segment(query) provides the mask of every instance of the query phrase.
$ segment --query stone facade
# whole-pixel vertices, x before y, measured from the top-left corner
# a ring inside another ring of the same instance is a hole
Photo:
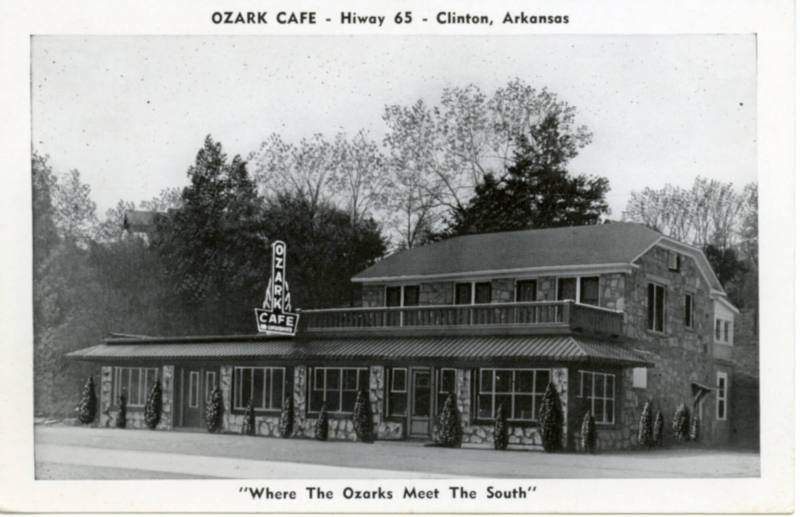
[[[430,283],[422,283],[420,287],[420,298],[419,303],[422,305],[443,305],[452,304],[454,300],[454,282],[432,282]]]
[[[363,307],[383,307],[385,304],[384,298],[385,294],[385,287],[382,285],[363,285],[361,288],[361,299]]]
[[[99,408],[99,427],[114,427],[119,409],[117,401],[112,401],[113,379],[113,366],[102,366],[101,371]],[[164,365],[159,370],[159,378],[162,389],[162,410],[160,419],[156,429],[167,430],[173,428],[174,394],[174,365]],[[144,407],[135,407],[127,406],[126,411],[126,428],[142,429],[147,427],[144,418]]]
[[[513,302],[515,299],[515,280],[510,278],[504,278],[502,279],[493,279],[491,282],[492,290],[492,302],[497,303],[504,303]]]

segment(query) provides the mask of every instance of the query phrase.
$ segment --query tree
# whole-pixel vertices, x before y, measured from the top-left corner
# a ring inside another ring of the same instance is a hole
[[[653,421],[650,401],[647,401],[644,406],[640,417],[638,431],[638,442],[640,446],[645,446],[649,448],[653,446]]]
[[[145,423],[151,430],[156,428],[160,420],[162,409],[162,394],[161,383],[157,377],[156,381],[151,389],[145,405],[144,411]]]
[[[256,429],[255,418],[255,414],[252,400],[250,400],[247,406],[243,419],[241,430],[241,434],[246,435],[255,435]]]
[[[596,422],[590,410],[585,412],[581,429],[581,447],[584,452],[592,452],[596,451],[597,439]]]
[[[554,452],[562,449],[562,442],[563,432],[562,428],[563,422],[563,415],[560,398],[554,385],[551,381],[546,387],[542,403],[539,414],[539,418],[541,438],[543,447],[546,452]]]
[[[453,209],[445,235],[458,235],[484,232],[592,224],[597,224],[609,208],[604,198],[609,188],[607,179],[578,175],[570,175],[567,170],[567,162],[577,155],[578,144],[573,136],[560,127],[560,122],[556,114],[547,114],[540,123],[532,127],[527,138],[520,137],[514,163],[509,167],[506,175],[498,180],[492,174],[484,175],[483,182],[476,187],[474,196],[465,207]]]
[[[322,441],[326,441],[328,438],[329,424],[328,419],[327,404],[323,401],[322,405],[319,412],[315,427],[315,439]]]
[[[213,390],[206,404],[205,411],[205,419],[208,432],[212,433],[220,431],[222,427],[224,410],[222,392],[219,386],[216,386]]]
[[[125,428],[127,421],[126,417],[127,403],[127,395],[124,387],[122,392],[119,396],[118,405],[118,412],[117,412],[115,424],[117,428]]]
[[[353,411],[353,425],[356,436],[359,441],[369,443],[373,441],[373,437],[372,416],[370,407],[369,398],[365,390],[359,390],[355,403]]]
[[[94,382],[91,375],[87,380],[83,388],[80,401],[77,409],[79,421],[83,424],[88,424],[93,422],[95,418],[97,406],[97,401]]]
[[[437,443],[443,446],[457,448],[461,446],[462,440],[462,431],[460,419],[460,415],[456,406],[455,395],[451,392],[447,397],[443,408],[439,417],[439,429]]]
[[[689,435],[689,440],[693,441],[697,441],[700,436],[700,423],[698,415],[696,413],[692,416]]]
[[[496,413],[493,434],[494,448],[497,450],[505,450],[508,445],[508,428],[506,411],[504,404],[501,403],[498,407]]]
[[[55,223],[62,238],[71,239],[81,246],[85,246],[94,235],[96,230],[97,220],[95,212],[97,206],[91,198],[91,189],[89,185],[82,182],[80,172],[74,169],[67,174],[61,176],[52,191]]]
[[[690,413],[688,407],[683,403],[681,403],[676,410],[673,418],[672,427],[675,439],[679,442],[689,440],[690,424]]]
[[[655,419],[653,429],[653,442],[655,446],[663,446],[663,432],[664,420],[661,411],[657,411]]]
[[[294,416],[293,399],[291,395],[285,398],[281,411],[279,423],[279,430],[281,438],[289,438],[292,434],[294,422]]]

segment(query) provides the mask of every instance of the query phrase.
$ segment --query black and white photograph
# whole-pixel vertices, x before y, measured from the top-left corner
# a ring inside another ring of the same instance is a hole
[[[576,33],[552,27],[576,21],[567,7],[540,13],[468,10],[332,9],[209,13],[208,33],[33,33],[29,35],[29,174],[16,174],[30,192],[30,212],[14,216],[29,229],[29,293],[31,367],[16,373],[31,386],[29,426],[33,482],[184,482],[239,480],[218,497],[260,504],[244,511],[291,511],[300,499],[313,511],[336,511],[312,505],[365,499],[376,508],[468,511],[471,498],[477,511],[542,511],[530,506],[549,482],[765,482],[765,401],[763,345],[775,345],[794,361],[790,343],[763,343],[765,290],[759,251],[759,209],[776,210],[764,196],[760,123],[760,35],[754,32]],[[275,24],[375,24],[375,31],[349,34],[233,33],[224,17],[256,26],[261,16]],[[379,33],[378,27],[409,24],[486,25],[472,34]],[[549,26],[545,32],[487,34],[496,27],[532,22]],[[791,394],[791,378],[777,379]]]

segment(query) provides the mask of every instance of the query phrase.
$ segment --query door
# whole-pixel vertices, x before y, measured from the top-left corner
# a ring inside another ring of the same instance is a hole
[[[430,438],[432,409],[432,392],[431,372],[429,368],[413,368],[411,371],[411,406],[409,428],[409,436],[416,438]]]
[[[205,406],[210,397],[211,393],[217,384],[218,376],[218,368],[190,367],[182,367],[180,374],[180,425],[184,427],[195,427],[200,428],[205,427]]]

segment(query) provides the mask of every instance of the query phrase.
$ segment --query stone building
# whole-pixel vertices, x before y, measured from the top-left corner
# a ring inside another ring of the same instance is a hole
[[[614,224],[470,235],[398,252],[353,277],[361,289],[361,306],[301,311],[299,332],[293,338],[260,335],[184,337],[109,337],[104,343],[72,353],[73,358],[101,363],[101,425],[111,425],[120,392],[127,391],[129,426],[143,426],[142,408],[151,385],[158,379],[163,389],[162,428],[202,427],[205,402],[214,386],[220,386],[225,403],[224,430],[238,433],[249,401],[255,406],[257,434],[277,436],[280,409],[289,395],[294,400],[295,436],[311,437],[322,401],[329,410],[331,439],[353,439],[352,410],[358,390],[368,391],[377,439],[436,439],[438,415],[448,394],[455,394],[462,421],[464,446],[491,447],[494,415],[502,403],[508,415],[510,448],[541,449],[537,414],[547,384],[553,382],[560,396],[564,417],[564,446],[577,449],[581,421],[588,410],[596,417],[600,449],[621,449],[635,446],[639,416],[646,400],[665,417],[665,438],[676,407],[684,402],[699,419],[699,440],[707,445],[727,445],[730,432],[728,423],[736,402],[731,373],[734,320],[739,311],[728,301],[703,252],[635,223]]]

